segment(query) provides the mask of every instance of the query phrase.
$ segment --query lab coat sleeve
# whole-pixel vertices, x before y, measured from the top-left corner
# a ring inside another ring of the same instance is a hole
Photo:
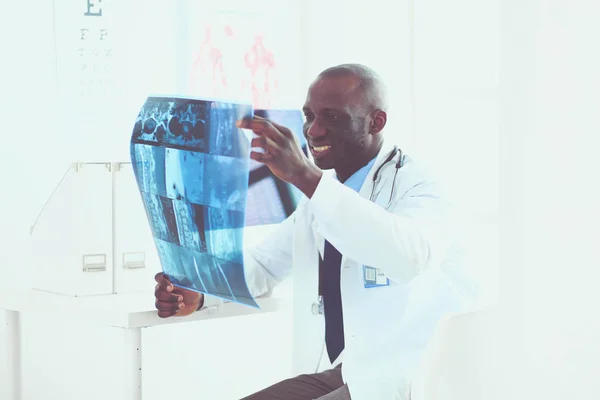
[[[293,231],[296,214],[294,213],[284,221],[256,247],[244,251],[244,271],[247,285],[253,297],[269,297],[276,285],[286,278],[291,273],[292,265],[292,255]],[[224,301],[219,298],[206,295],[202,309],[221,306]]]
[[[390,279],[403,283],[408,282],[429,266],[442,261],[449,247],[448,230],[448,204],[442,197],[436,184],[432,182],[422,181],[417,183],[394,203],[389,211],[361,196],[335,179],[323,175],[315,191],[308,204],[318,222],[320,233],[345,256],[361,264],[382,269]]]
[[[294,213],[280,224],[280,226],[264,239],[260,245],[246,251],[244,255],[244,269],[247,284],[251,294],[255,297],[268,297],[272,294],[272,290],[282,281],[290,275],[292,268],[292,253],[294,226],[296,214]]]

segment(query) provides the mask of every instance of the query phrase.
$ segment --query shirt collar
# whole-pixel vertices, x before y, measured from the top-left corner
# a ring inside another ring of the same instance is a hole
[[[372,168],[374,164],[378,157],[374,157],[371,161],[348,178],[344,183],[344,185],[352,189],[357,192],[359,192],[367,176]],[[333,175],[339,180],[336,174]]]

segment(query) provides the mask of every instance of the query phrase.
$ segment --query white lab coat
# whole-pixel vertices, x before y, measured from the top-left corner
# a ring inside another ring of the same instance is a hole
[[[443,196],[439,187],[417,164],[407,157],[403,166],[398,170],[391,203],[388,207],[398,156],[381,168],[374,190],[376,195],[374,202],[369,201],[374,184],[373,179],[376,170],[387,158],[393,147],[384,145],[359,193],[343,185],[330,172],[324,175],[311,199],[303,201],[289,218],[259,246],[245,255],[246,282],[254,296],[268,296],[279,282],[292,273],[293,278],[294,300],[293,374],[314,373],[321,357],[324,340],[324,316],[312,314],[313,306],[318,297],[318,260],[323,251],[325,238],[343,254],[341,284],[344,322],[345,348],[335,364],[342,361],[342,374],[353,400],[408,399],[411,381],[419,366],[420,357],[438,321],[446,314],[460,311],[471,299],[453,256],[452,230],[449,203]],[[364,288],[363,264],[383,270],[390,280],[389,287]],[[208,307],[219,300],[206,298]]]

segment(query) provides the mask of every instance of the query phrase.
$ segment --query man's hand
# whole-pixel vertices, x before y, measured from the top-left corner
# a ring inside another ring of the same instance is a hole
[[[251,158],[268,166],[275,176],[298,187],[309,199],[314,192],[322,175],[322,171],[305,156],[294,133],[290,129],[255,115],[254,118],[237,121],[237,127],[252,130],[258,137],[252,139],[251,147],[264,149],[265,153],[251,152]]]
[[[163,273],[159,273],[154,276],[157,283],[155,290],[155,305],[158,311],[158,316],[162,318],[170,317],[175,315],[180,316],[186,316],[191,314],[197,310],[204,302],[204,295],[193,291],[180,288],[173,285]]]

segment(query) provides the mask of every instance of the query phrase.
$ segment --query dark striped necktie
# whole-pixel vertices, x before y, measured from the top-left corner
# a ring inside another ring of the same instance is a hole
[[[345,347],[343,325],[343,316],[340,285],[341,273],[341,262],[342,256],[338,250],[325,240],[324,258],[320,260],[320,292],[323,298],[323,302],[325,321],[325,340],[330,361],[333,363]]]

